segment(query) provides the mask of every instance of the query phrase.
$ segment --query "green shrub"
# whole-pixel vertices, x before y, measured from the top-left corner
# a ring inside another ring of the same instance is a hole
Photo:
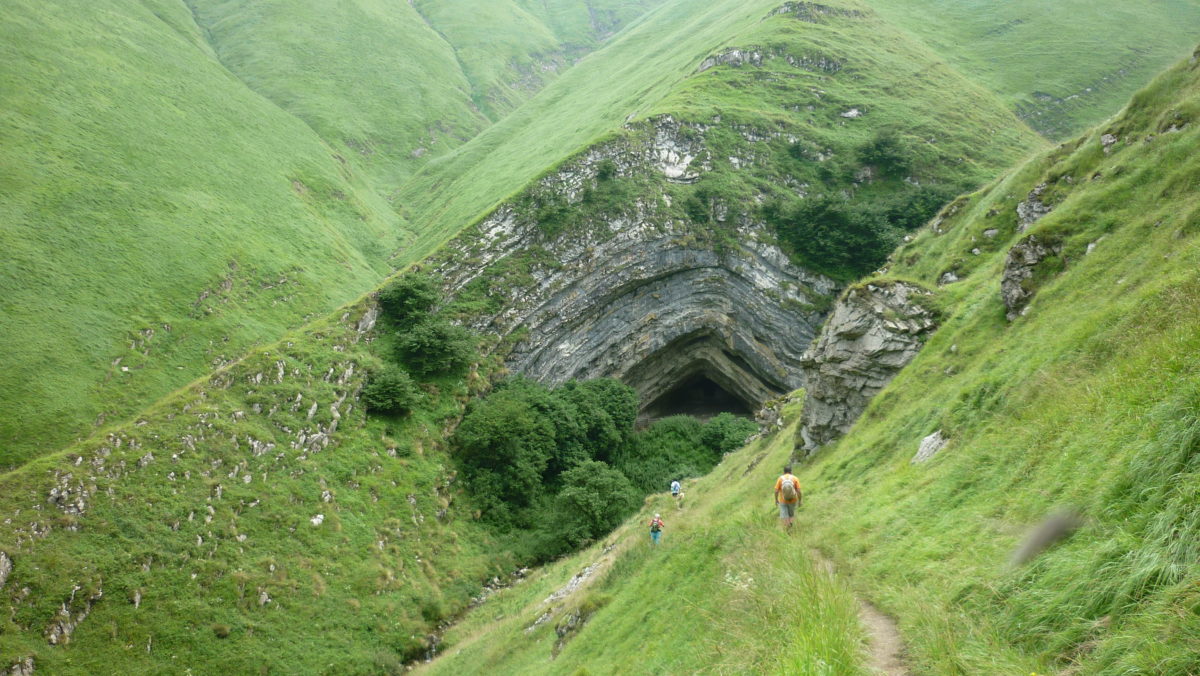
[[[399,334],[395,348],[395,353],[398,361],[408,366],[414,374],[424,377],[444,375],[462,375],[476,358],[475,341],[468,329],[451,324],[442,318],[428,317],[418,323],[410,329]]]
[[[552,420],[542,414],[524,398],[518,390],[498,391],[487,397],[473,402],[451,439],[457,457],[463,464],[471,493],[483,510],[499,522],[512,525],[513,509],[531,506],[544,492],[543,475],[555,450],[555,428]]]
[[[369,411],[400,416],[409,412],[421,401],[422,394],[410,375],[402,369],[393,365],[388,365],[376,373],[372,374],[362,393],[362,400]]]
[[[441,298],[440,290],[434,281],[424,273],[408,272],[379,292],[379,303],[384,316],[395,323],[403,323],[417,319],[429,313]]]
[[[563,473],[561,490],[550,504],[553,508],[544,511],[537,521],[539,549],[533,555],[540,560],[546,560],[587,545],[611,531],[635,510],[640,502],[640,495],[623,473],[601,461],[588,460]]]
[[[707,448],[718,458],[740,447],[745,443],[747,438],[758,430],[758,425],[752,421],[726,412],[718,415],[705,424],[700,436],[702,444]]]
[[[912,151],[901,137],[893,131],[885,130],[879,132],[871,141],[859,148],[857,152],[858,158],[863,164],[875,167],[883,176],[897,178],[905,176],[912,169]]]

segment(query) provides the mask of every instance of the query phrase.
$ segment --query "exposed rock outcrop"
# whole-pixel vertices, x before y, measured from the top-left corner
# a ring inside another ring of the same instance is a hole
[[[696,71],[702,72],[719,65],[727,65],[733,67],[751,66],[762,67],[769,59],[782,59],[792,67],[804,70],[830,74],[839,72],[845,65],[842,60],[820,54],[808,54],[796,55],[777,49],[754,47],[729,48],[702,61]]]
[[[72,590],[69,600],[62,603],[58,614],[45,633],[47,641],[52,645],[64,645],[70,642],[71,636],[75,630],[89,615],[95,602],[99,600],[103,595],[102,589],[98,589],[84,597],[77,594],[82,588],[76,585]]]
[[[833,7],[822,4],[810,2],[786,2],[772,12],[772,15],[786,15],[810,23],[824,23],[830,17],[859,18],[865,16],[861,11]]]
[[[1001,280],[1001,296],[1007,310],[1006,316],[1009,321],[1013,321],[1024,311],[1035,292],[1031,282],[1038,266],[1045,260],[1062,252],[1062,248],[1060,244],[1045,241],[1034,235],[1017,242],[1010,250],[1006,259],[1004,271]]]
[[[948,441],[943,435],[942,431],[938,430],[922,439],[917,452],[911,460],[911,464],[919,464],[928,461],[945,447]]]
[[[23,660],[21,660],[13,664],[9,672],[9,676],[34,676],[35,671],[34,666],[34,657],[27,657]]]
[[[1040,183],[1029,193],[1026,199],[1018,204],[1016,208],[1018,219],[1017,232],[1024,232],[1034,223],[1049,213],[1053,207],[1044,203],[1041,198],[1048,186],[1048,183]]]
[[[4,588],[8,578],[12,571],[13,567],[13,560],[4,552],[0,552],[0,591]]]
[[[804,449],[809,452],[845,434],[870,401],[919,351],[926,335],[936,327],[935,314],[921,302],[932,295],[928,290],[908,282],[876,282],[850,289],[836,304],[820,335],[804,355],[803,367],[807,396],[802,414],[801,436]]]
[[[510,369],[552,386],[573,378],[619,377],[636,389],[646,405],[693,377],[704,376],[755,410],[764,402],[802,385],[799,361],[821,322],[820,304],[839,289],[834,281],[795,266],[774,243],[766,225],[730,212],[727,204],[714,209],[728,238],[713,237],[713,227],[677,220],[668,209],[668,195],[643,197],[620,212],[606,213],[556,236],[547,235],[535,218],[510,205],[500,208],[470,233],[455,240],[436,272],[453,295],[488,271],[537,251],[526,277],[491,285],[499,310],[480,314],[468,320],[472,329],[504,338],[522,332],[506,359]],[[671,181],[697,172],[696,160],[707,153],[694,134],[668,118],[653,121],[651,132],[640,137],[645,146],[624,138],[592,149],[542,181],[537,188],[573,201],[594,180],[601,165],[615,166],[622,175],[658,175]]]

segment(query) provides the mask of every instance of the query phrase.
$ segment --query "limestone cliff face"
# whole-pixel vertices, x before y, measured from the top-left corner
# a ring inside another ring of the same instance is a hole
[[[510,204],[497,210],[470,232],[454,241],[435,269],[452,294],[522,257],[529,275],[493,285],[491,293],[498,310],[478,314],[467,320],[472,329],[503,338],[517,338],[506,358],[510,369],[551,385],[574,378],[619,377],[636,389],[646,405],[688,379],[702,374],[754,409],[767,400],[802,385],[800,358],[822,322],[821,302],[839,290],[836,282],[793,265],[773,241],[766,225],[738,212],[739,205],[715,204],[713,223],[697,224],[671,210],[671,196],[662,186],[693,181],[707,169],[709,158],[698,127],[659,117],[638,136],[624,137],[591,149],[541,181],[534,194],[552,193],[573,204],[596,179],[602,165],[643,181],[633,202],[597,215],[563,233],[548,235],[535,217]]]
[[[836,304],[820,335],[803,357],[803,369],[807,387],[807,395],[802,415],[801,434],[805,450],[809,452],[845,434],[870,401],[919,351],[925,338],[936,326],[935,315],[920,302],[932,294],[918,285],[902,282],[875,282],[851,289]]]

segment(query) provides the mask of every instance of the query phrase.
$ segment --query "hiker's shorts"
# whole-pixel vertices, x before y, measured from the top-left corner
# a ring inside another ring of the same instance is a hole
[[[781,502],[779,505],[780,518],[783,519],[795,517],[796,503],[787,503]]]

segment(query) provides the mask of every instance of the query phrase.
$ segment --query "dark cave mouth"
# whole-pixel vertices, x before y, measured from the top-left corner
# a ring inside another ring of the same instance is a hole
[[[753,411],[750,405],[741,398],[731,393],[704,373],[697,373],[685,379],[643,407],[638,420],[639,426],[645,426],[659,419],[676,415],[689,415],[705,421],[723,412],[728,412],[740,417],[753,418]]]

